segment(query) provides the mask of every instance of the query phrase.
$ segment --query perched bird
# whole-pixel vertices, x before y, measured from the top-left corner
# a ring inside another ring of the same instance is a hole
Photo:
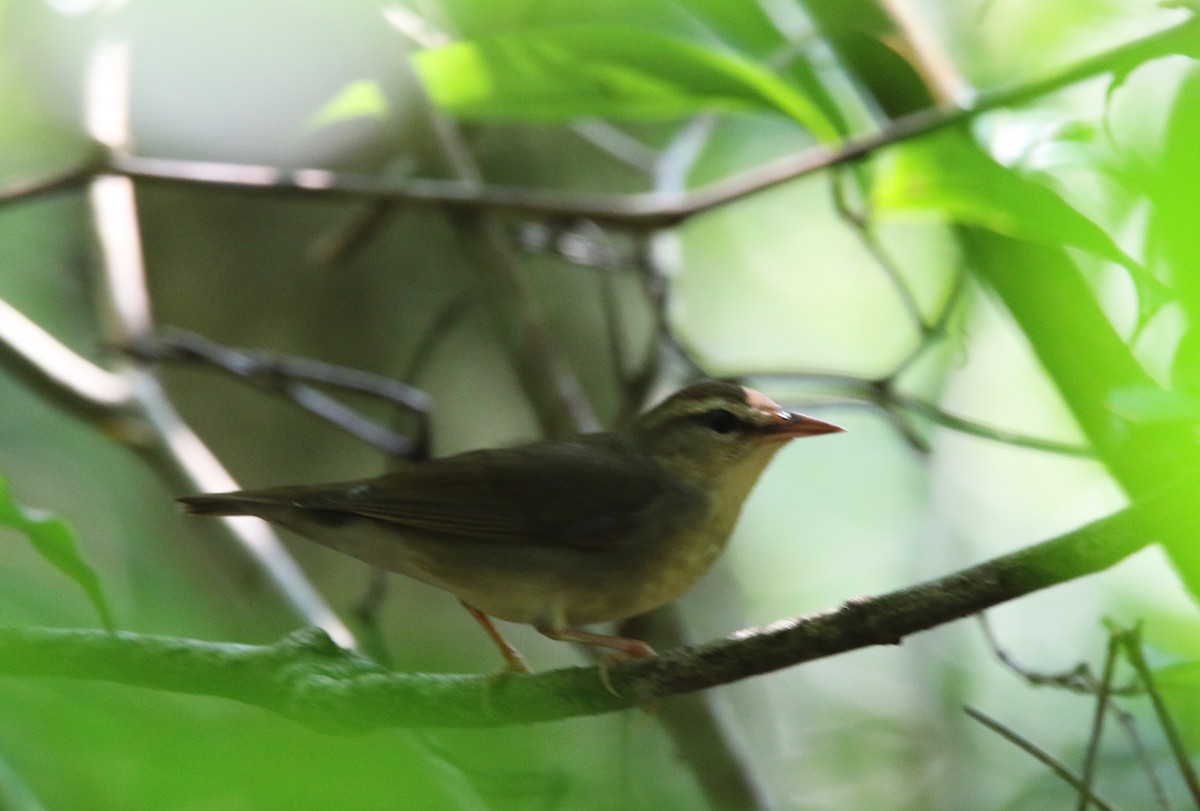
[[[646,642],[580,630],[573,626],[625,619],[665,605],[682,595],[707,571],[725,546],[747,496],[771,458],[789,439],[841,431],[838,426],[785,410],[759,392],[733,383],[708,380],[684,388],[624,428],[501,449],[477,450],[424,462],[415,462],[377,478],[325,484],[290,486],[179,498],[189,512],[200,515],[253,515],[380,568],[412,577],[455,594],[493,639],[513,671],[530,672],[521,655],[502,638],[488,617],[529,624],[550,638],[610,648],[632,656],[654,655]]]

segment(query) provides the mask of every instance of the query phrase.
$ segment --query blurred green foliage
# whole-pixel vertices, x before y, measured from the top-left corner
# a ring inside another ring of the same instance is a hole
[[[858,164],[840,203],[819,174],[717,208],[648,243],[669,271],[667,319],[680,343],[714,374],[761,374],[785,395],[809,392],[808,371],[876,381],[938,336],[893,382],[910,394],[998,430],[1093,445],[1095,460],[1044,455],[902,415],[931,452],[917,453],[883,412],[827,405],[851,430],[844,442],[783,453],[749,505],[727,562],[681,603],[697,640],[927,578],[1057,533],[1149,492],[1196,460],[1200,240],[1191,205],[1199,181],[1200,83],[1189,60],[1151,59],[1113,86],[1103,76],[949,132],[897,144]],[[590,193],[697,186],[811,147],[813,139],[885,125],[882,114],[929,106],[926,98],[879,97],[877,87],[925,92],[915,53],[855,28],[880,18],[876,4],[456,0],[441,8],[300,2],[107,4],[0,0],[0,182],[69,167],[85,153],[79,109],[89,55],[101,37],[130,39],[135,147],[142,155],[437,175],[449,172],[408,58],[416,35],[454,31],[460,40],[416,58],[433,97],[472,119],[463,136],[487,181]],[[231,703],[95,684],[0,683],[0,755],[46,808],[700,808],[705,800],[654,720],[632,715],[510,730],[331,737]],[[537,423],[476,299],[456,229],[434,208],[383,212],[380,230],[337,265],[312,263],[312,244],[362,217],[365,204],[150,185],[139,189],[142,236],[157,318],[219,340],[405,376],[420,359],[416,383],[436,397],[433,425],[438,454],[527,438]],[[1029,687],[1003,668],[967,622],[882,650],[865,651],[716,690],[711,694],[776,808],[1012,809],[1062,807],[1073,801],[1068,788],[959,713],[969,701],[1076,766],[1086,746],[1093,699]],[[255,576],[232,563],[205,529],[182,521],[156,473],[111,440],[42,404],[16,377],[0,371],[0,459],[23,503],[44,506],[79,528],[72,549],[95,569],[121,628],[258,643],[282,635],[293,622]],[[1108,573],[991,612],[1000,640],[1024,663],[1049,672],[1103,656],[1103,616],[1144,621],[1162,686],[1194,753],[1199,558],[1188,504],[1163,528],[1171,558],[1152,550]],[[1130,2],[984,0],[964,4],[914,3],[916,26],[943,46],[960,74],[981,90],[1030,81],[1103,48],[1179,21],[1185,12]],[[368,475],[382,464],[368,449],[260,394],[203,373],[162,371],[181,412],[247,486]],[[105,361],[88,210],[81,194],[65,194],[0,209],[0,295],[84,356]],[[616,296],[626,361],[654,351],[654,312],[638,268],[596,269],[551,254],[522,258],[522,275],[585,390],[606,420],[618,411],[605,296]],[[494,655],[447,595],[397,581],[380,623],[399,669],[487,671]],[[19,542],[0,561],[0,623],[90,626],[75,586]],[[1112,734],[1101,749],[1099,792],[1126,807],[1149,807],[1151,793],[1134,744]],[[356,562],[295,542],[291,550],[343,616],[359,604],[369,576]],[[1131,698],[1143,745],[1172,798],[1184,793],[1145,701]],[[576,661],[571,652],[517,628],[512,638],[540,669]],[[927,334],[962,271],[969,279],[943,334]],[[603,140],[572,124],[581,116],[622,118]],[[426,345],[428,325],[461,301],[461,315]],[[890,64],[891,76],[854,74],[869,64]]]
[[[831,140],[836,132],[814,103],[755,62],[680,39],[629,26],[596,25],[539,28],[454,44],[416,54],[414,60],[434,102],[461,119],[563,123],[585,116],[621,120],[676,118],[706,112],[734,112],[765,109],[789,116],[822,140]]]
[[[94,607],[104,628],[110,631],[114,629],[113,619],[97,575],[80,554],[78,542],[72,529],[61,519],[18,504],[12,497],[5,480],[0,475],[0,526],[8,527],[24,534],[38,553],[64,575],[78,584]]]

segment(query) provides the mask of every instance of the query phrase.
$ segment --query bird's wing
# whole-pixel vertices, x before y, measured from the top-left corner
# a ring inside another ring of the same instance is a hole
[[[526,446],[520,449],[479,451],[411,465],[383,477],[327,487],[278,489],[244,494],[263,496],[274,493],[294,506],[358,515],[446,537],[491,542],[601,549],[617,545],[635,529],[663,492],[663,485],[652,469],[602,445],[557,442]]]

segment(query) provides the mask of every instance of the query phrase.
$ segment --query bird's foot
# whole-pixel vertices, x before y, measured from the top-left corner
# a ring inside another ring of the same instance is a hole
[[[602,684],[607,692],[620,699],[621,695],[614,687],[611,680],[610,668],[633,659],[650,657],[656,655],[655,651],[646,643],[635,640],[623,640],[638,646],[634,649],[624,648],[601,657],[597,665],[598,673]]]
[[[612,684],[608,668],[618,663],[629,659],[655,656],[656,652],[644,641],[611,635],[607,635],[571,628],[548,628],[538,627],[537,631],[550,638],[562,641],[571,641],[610,649],[614,651],[601,659],[598,668],[600,679],[607,692],[619,698],[619,693]]]

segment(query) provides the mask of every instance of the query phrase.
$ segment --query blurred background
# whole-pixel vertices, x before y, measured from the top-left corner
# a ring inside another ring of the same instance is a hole
[[[691,643],[924,581],[1069,530],[1151,492],[1196,460],[1200,243],[1194,221],[1200,94],[1192,40],[1161,38],[1191,12],[1133,0],[654,1],[589,3],[578,0],[341,0],[0,0],[0,299],[88,361],[164,385],[166,400],[243,487],[364,477],[384,471],[385,455],[288,402],[208,369],[173,363],[131,368],[111,346],[139,331],[109,299],[141,282],[114,280],[112,229],[142,254],[153,326],[187,329],[221,344],[319,360],[404,380],[428,394],[433,455],[515,442],[575,423],[614,424],[697,375],[736,376],[786,405],[847,426],[846,435],[788,446],[759,482],[724,560],[677,608]],[[1031,684],[1003,664],[974,619],[904,640],[717,688],[680,712],[712,714],[711,745],[736,768],[716,782],[679,741],[677,718],[628,713],[510,729],[328,735],[229,701],[87,682],[0,680],[0,777],[13,809],[526,808],[1030,809],[1067,806],[1075,795],[1043,765],[963,714],[969,703],[1078,770],[1087,746],[1095,697]],[[0,365],[0,469],[15,502],[68,520],[121,630],[266,644],[306,623],[218,525],[183,518],[171,502],[187,485],[156,447],[49,394],[7,350]],[[1200,571],[1187,526],[1115,568],[987,612],[992,634],[1007,655],[1039,674],[1102,664],[1110,622],[1139,622],[1178,722],[1194,717]],[[490,672],[497,653],[451,596],[395,576],[362,623],[372,575],[367,566],[289,536],[282,541],[335,614],[377,656],[401,671]],[[322,169],[402,187],[414,177],[559,193],[563,213],[496,207],[485,212],[303,191],[197,183],[197,162]],[[1060,84],[920,138],[895,137],[860,160],[809,173],[778,169],[778,182],[662,224],[624,216],[635,193],[645,205],[875,133],[920,110],[951,109],[1060,75]],[[1110,729],[1100,748],[1097,791],[1124,808],[1154,808],[1159,793],[1186,804],[1183,782],[1145,697],[1123,699],[1134,735]],[[17,532],[0,528],[0,624],[98,628],[85,595]],[[88,166],[99,142],[115,155],[158,160],[169,180],[135,179],[136,220],[104,224],[104,200],[81,179],[49,193],[16,193],[23,183]],[[586,661],[579,651],[517,626],[502,630],[539,671]],[[352,402],[406,432],[419,421],[368,399]],[[577,215],[595,199],[626,201],[609,221]],[[548,355],[522,353],[522,337],[543,336]],[[561,360],[562,377],[528,368]]]

